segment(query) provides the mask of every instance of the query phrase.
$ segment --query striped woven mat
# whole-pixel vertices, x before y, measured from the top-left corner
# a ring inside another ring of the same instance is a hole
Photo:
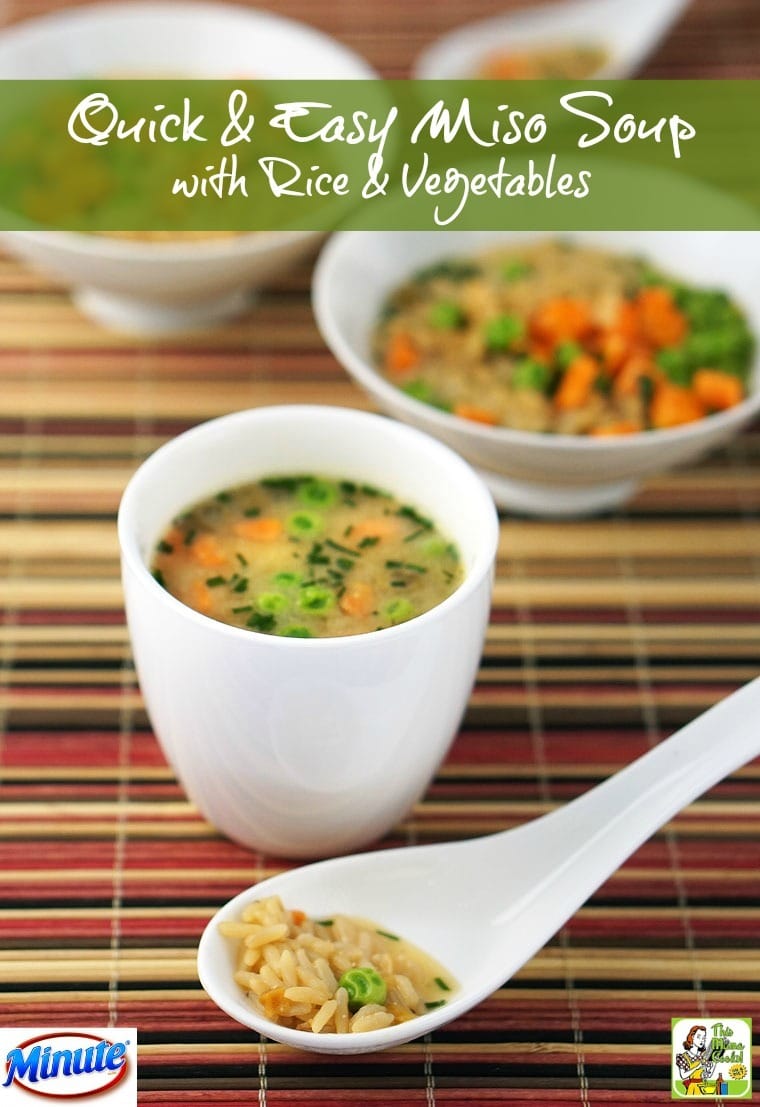
[[[206,920],[225,899],[289,863],[231,845],[202,820],[180,790],[148,726],[132,671],[121,605],[114,517],[120,493],[140,460],[168,437],[203,419],[247,406],[297,400],[367,406],[317,337],[308,302],[308,264],[263,294],[250,316],[201,338],[150,345],[100,330],[80,316],[62,290],[0,256],[0,770],[0,1026],[138,1026],[140,1104],[401,1105],[669,1103],[670,1017],[754,1016],[760,1026],[760,763],[749,765],[694,804],[633,856],[521,972],[476,1009],[428,1039],[385,1054],[336,1059],[303,1054],[260,1040],[222,1014],[205,996],[195,974],[195,945]],[[760,670],[760,428],[696,467],[651,480],[625,511],[596,521],[550,523],[504,518],[493,612],[481,668],[462,730],[429,792],[384,844],[405,845],[471,836],[521,823],[585,791]],[[652,75],[756,76],[760,70],[758,0],[701,0],[650,65]],[[462,5],[293,3],[278,7],[335,31],[390,76],[406,71],[412,53],[437,32],[457,22]],[[11,19],[52,5],[15,2],[4,7]],[[496,6],[477,0],[467,15],[485,14]]]

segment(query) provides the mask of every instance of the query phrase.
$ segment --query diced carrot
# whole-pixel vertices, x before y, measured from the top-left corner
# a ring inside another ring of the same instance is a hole
[[[270,1019],[274,1020],[281,1014],[285,1013],[289,1005],[289,1001],[285,997],[285,988],[281,986],[272,989],[262,995],[259,1000],[266,1014]]]
[[[496,55],[486,61],[481,76],[486,79],[495,80],[513,80],[530,79],[535,77],[537,68],[536,62],[530,55],[522,54],[509,54],[505,55]]]
[[[533,360],[538,361],[546,365],[550,365],[553,359],[554,353],[554,347],[550,342],[534,340],[528,345],[527,352],[529,357]]]
[[[302,911],[294,908],[291,912],[292,921],[294,925],[298,926],[302,925],[306,918],[306,914]]]
[[[499,425],[500,421],[497,415],[489,409],[468,403],[459,403],[453,406],[453,413],[459,417],[480,423],[493,426]]]
[[[193,559],[205,568],[213,568],[222,566],[227,562],[227,558],[217,539],[211,533],[202,533],[195,538],[190,546],[190,552]]]
[[[385,358],[385,366],[388,374],[396,378],[403,377],[417,367],[420,361],[420,353],[418,347],[408,333],[401,331],[392,335],[387,346]]]
[[[617,373],[630,358],[634,349],[632,340],[621,331],[609,330],[600,337],[599,346],[599,352],[602,358],[604,366],[611,374]]]
[[[184,541],[184,537],[183,533],[177,525],[171,527],[164,537],[164,541],[175,550],[182,545]]]
[[[666,429],[699,420],[706,414],[706,409],[693,390],[662,381],[655,389],[650,411],[652,426],[658,429]]]
[[[540,340],[556,343],[563,341],[576,341],[585,338],[594,327],[588,304],[583,300],[567,297],[556,297],[545,302],[534,314],[531,321],[531,331],[534,337]]]
[[[590,435],[596,437],[603,437],[625,435],[638,432],[642,429],[640,425],[631,420],[620,420],[618,421],[600,425],[589,431]]]
[[[249,540],[267,542],[276,540],[282,534],[283,524],[281,520],[275,517],[259,517],[240,520],[233,525],[233,532],[239,537]]]
[[[210,590],[203,581],[196,580],[190,585],[189,594],[189,598],[190,606],[202,614],[208,614],[212,608],[212,598]]]
[[[370,584],[360,581],[356,581],[347,587],[339,602],[340,609],[346,614],[352,616],[366,616],[374,609],[376,601],[374,590]]]
[[[737,376],[721,371],[705,368],[697,370],[694,374],[692,383],[694,391],[699,399],[709,410],[716,411],[724,410],[736,405],[743,399],[744,393],[742,382]]]
[[[639,315],[636,304],[632,300],[623,299],[620,303],[614,320],[610,329],[633,343],[639,338]]]
[[[688,322],[685,316],[677,307],[669,290],[661,286],[652,286],[641,289],[636,298],[635,305],[638,313],[640,330],[644,339],[656,348],[662,348],[676,345],[684,339],[688,330]]]
[[[595,359],[589,355],[583,354],[573,360],[564,373],[554,397],[554,402],[557,409],[563,411],[576,409],[582,407],[590,398],[594,382],[599,374],[599,366]]]
[[[354,546],[365,538],[376,538],[381,539],[392,538],[398,535],[400,528],[398,520],[389,516],[380,516],[362,520],[352,526],[350,537],[351,542]]]
[[[636,396],[641,388],[639,382],[642,377],[647,377],[654,381],[662,379],[662,374],[658,366],[645,354],[638,353],[631,356],[620,369],[614,379],[613,390],[615,395],[619,397]]]

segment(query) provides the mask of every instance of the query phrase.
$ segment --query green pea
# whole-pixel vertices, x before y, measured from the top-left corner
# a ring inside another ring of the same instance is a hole
[[[316,479],[311,479],[298,486],[297,497],[301,503],[308,507],[328,507],[337,500],[338,491],[335,485],[327,481]]]
[[[516,342],[524,336],[525,330],[523,321],[517,316],[503,314],[493,318],[485,325],[484,334],[486,343],[489,349],[497,351],[509,349]]]
[[[335,594],[329,589],[316,585],[309,585],[301,589],[298,599],[298,605],[301,610],[319,614],[326,613],[334,607],[336,600]]]
[[[424,554],[430,557],[438,558],[445,556],[450,545],[444,538],[440,537],[429,538],[421,547]]]
[[[691,383],[693,368],[690,364],[687,352],[681,347],[672,347],[662,349],[657,353],[656,358],[657,363],[671,382],[681,386],[688,387]]]
[[[432,387],[423,378],[416,378],[411,381],[404,383],[402,390],[409,396],[422,402],[445,411],[451,411],[450,406],[437,395]]]
[[[385,614],[392,624],[396,625],[408,620],[416,613],[413,605],[407,598],[399,598],[390,602],[385,608]]]
[[[542,362],[526,357],[515,366],[512,376],[512,385],[518,389],[527,389],[540,392],[547,392],[550,386],[553,375],[549,368]]]
[[[515,259],[506,263],[502,270],[502,278],[509,283],[513,283],[526,277],[534,271],[532,265],[526,261],[519,259]]]
[[[298,511],[289,516],[286,522],[286,528],[289,534],[299,537],[311,537],[321,532],[323,528],[323,521],[320,515],[312,512],[302,511]]]
[[[461,327],[466,321],[465,313],[459,305],[454,301],[440,300],[431,306],[428,313],[428,322],[434,328],[442,330],[452,330]]]
[[[279,588],[285,588],[285,589],[297,587],[301,584],[303,578],[300,574],[292,572],[280,572],[273,577],[273,583]]]
[[[566,341],[559,344],[555,349],[554,356],[556,362],[560,369],[567,369],[572,362],[578,357],[583,354],[583,348],[578,344],[571,341]]]
[[[283,628],[279,633],[280,636],[299,638],[313,638],[313,633],[308,628],[302,625],[293,625]]]
[[[341,976],[338,982],[338,987],[346,989],[348,999],[348,1005],[351,1010],[356,1010],[367,1004],[384,1004],[387,996],[387,986],[383,978],[373,967],[363,966],[350,969]]]
[[[279,592],[263,592],[255,600],[256,609],[263,614],[279,614],[286,610],[290,604],[288,597]]]

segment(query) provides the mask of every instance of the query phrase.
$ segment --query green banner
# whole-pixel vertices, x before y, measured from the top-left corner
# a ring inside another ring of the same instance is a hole
[[[760,82],[744,81],[502,82],[490,81],[93,81],[0,81],[0,229],[48,229],[106,232],[372,229],[760,229]]]

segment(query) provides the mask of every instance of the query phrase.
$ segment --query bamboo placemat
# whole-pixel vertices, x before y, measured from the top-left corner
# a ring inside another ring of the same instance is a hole
[[[751,764],[694,804],[623,866],[537,957],[485,1003],[431,1038],[388,1053],[337,1061],[259,1041],[216,1009],[199,989],[194,950],[204,923],[222,901],[289,862],[243,850],[218,836],[189,804],[167,767],[148,726],[133,675],[121,608],[114,515],[123,485],[142,458],[167,438],[199,420],[246,406],[298,400],[367,406],[317,337],[308,302],[308,264],[265,293],[249,316],[215,333],[157,344],[103,332],[80,316],[61,289],[0,256],[0,770],[0,1025],[138,1025],[141,1104],[373,1104],[668,1104],[670,1016],[760,1016],[760,763]],[[483,662],[462,731],[428,793],[384,845],[440,841],[512,826],[561,804],[596,783],[760,671],[760,430],[755,428],[697,467],[652,479],[626,510],[600,520],[556,523],[504,518],[494,605]],[[390,75],[402,72],[423,41],[461,19],[460,3],[307,5],[294,0],[279,9],[332,29]],[[758,6],[754,0],[702,0],[650,64],[651,75],[757,76]],[[9,19],[55,5],[6,4]],[[478,0],[466,14],[486,14],[493,6]]]

